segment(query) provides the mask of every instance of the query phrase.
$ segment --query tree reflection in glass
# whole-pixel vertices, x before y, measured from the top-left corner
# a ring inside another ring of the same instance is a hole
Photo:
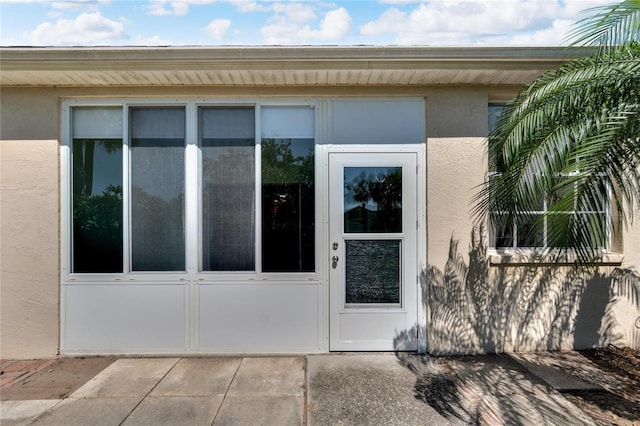
[[[73,262],[72,271],[76,273],[113,273],[122,272],[123,237],[122,232],[122,139],[74,139],[72,148],[73,152]]]
[[[281,139],[267,138],[262,140],[262,243],[263,262],[262,269],[265,272],[314,272],[315,266],[314,163],[314,139],[292,138]]]
[[[344,167],[344,232],[349,233],[391,233],[402,232],[402,167]]]

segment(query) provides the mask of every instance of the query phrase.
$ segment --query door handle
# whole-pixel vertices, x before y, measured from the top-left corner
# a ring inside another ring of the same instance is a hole
[[[332,259],[332,263],[335,264],[338,262],[339,258],[338,256],[333,256]]]

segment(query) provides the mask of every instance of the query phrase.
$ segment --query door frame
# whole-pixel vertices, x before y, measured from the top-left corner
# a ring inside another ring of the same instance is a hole
[[[416,262],[418,287],[417,292],[417,321],[416,328],[418,353],[426,353],[426,333],[427,309],[424,290],[427,266],[427,227],[426,200],[427,196],[426,151],[426,143],[416,144],[334,145],[324,145],[321,154],[322,167],[320,168],[322,176],[318,182],[323,188],[321,200],[317,200],[323,203],[322,214],[323,237],[317,242],[323,246],[317,248],[322,255],[323,262],[320,268],[324,281],[324,334],[327,351],[330,351],[330,302],[330,270],[331,266],[330,231],[329,157],[331,153],[363,154],[368,153],[415,153],[417,166],[416,199],[417,210],[416,214],[417,222],[416,236],[417,244]]]

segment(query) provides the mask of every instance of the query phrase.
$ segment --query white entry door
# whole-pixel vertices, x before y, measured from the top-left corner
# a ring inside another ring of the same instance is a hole
[[[407,334],[416,330],[418,311],[417,250],[417,152],[358,152],[330,152],[329,159],[330,256],[330,351],[388,351],[398,349],[413,351],[417,349],[415,336],[407,342]]]

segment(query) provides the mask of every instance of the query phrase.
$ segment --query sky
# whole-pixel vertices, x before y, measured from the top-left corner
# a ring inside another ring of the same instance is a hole
[[[0,46],[166,46],[285,45],[468,46],[559,46],[568,44],[567,36],[576,22],[591,13],[583,11],[605,4],[611,4],[611,0],[394,0],[302,1],[277,0],[265,1],[239,0],[85,0],[65,1],[43,0],[0,0]]]

